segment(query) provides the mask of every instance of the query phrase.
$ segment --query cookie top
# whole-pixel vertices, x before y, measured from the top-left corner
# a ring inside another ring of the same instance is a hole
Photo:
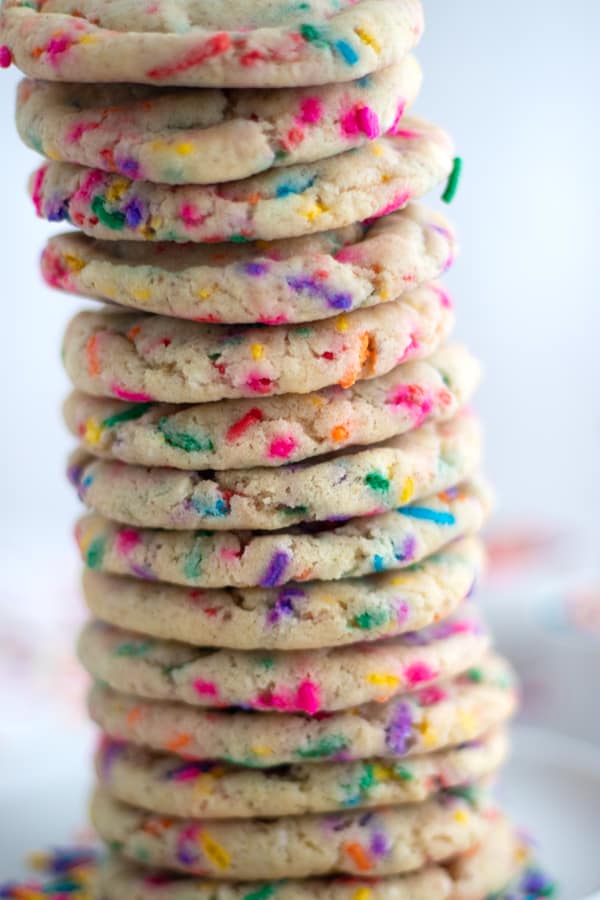
[[[466,605],[450,618],[417,632],[390,639],[341,647],[299,651],[242,651],[201,647],[149,638],[98,621],[88,623],[79,639],[79,657],[86,670],[97,680],[120,692],[154,700],[173,701],[209,708],[238,708],[292,713],[303,712],[310,716],[372,702],[383,703],[394,697],[452,677],[479,663],[489,648],[490,637],[474,608]]]
[[[508,664],[491,655],[483,663],[451,682],[426,688],[422,691],[398,697],[384,704],[372,704],[323,717],[271,712],[205,710],[188,705],[148,700],[122,694],[97,684],[91,692],[89,704],[91,718],[111,737],[157,750],[174,752],[188,759],[221,760],[240,766],[259,769],[300,762],[346,761],[376,758],[399,759],[456,746],[479,738],[506,720],[514,711],[516,700],[514,682]]]
[[[103,574],[89,569],[84,573],[84,596],[91,611],[98,619],[144,634],[200,646],[230,647],[236,649],[272,649],[287,650],[337,646],[398,635],[423,628],[452,614],[470,593],[483,568],[484,556],[482,543],[474,539],[465,539],[446,547],[443,551],[401,571],[382,573],[364,578],[329,582],[292,583],[281,588],[263,588],[216,590],[185,589],[167,584]],[[99,566],[105,551],[103,545],[92,540],[85,549],[87,562]],[[130,539],[122,531],[121,548],[129,544],[134,553],[135,531]],[[147,578],[151,573],[132,567],[136,578]]]
[[[150,871],[114,855],[106,861],[99,874],[103,900],[231,900],[258,900],[262,897],[277,900],[393,900],[475,900],[490,896],[505,897],[504,889],[522,868],[530,853],[506,819],[496,813],[487,820],[484,833],[478,845],[447,865],[429,865],[410,875],[372,879],[360,877],[253,883],[235,885],[189,877],[183,878],[172,873]]]
[[[26,80],[19,85],[17,103],[17,128],[25,144],[49,158],[119,173],[136,180],[173,184],[211,184],[246,178],[268,169],[314,161],[341,153],[395,129],[407,107],[412,104],[420,88],[421,70],[413,56],[367,78],[346,84],[272,91],[237,91],[155,88],[136,85],[85,85]]]
[[[458,538],[478,533],[486,522],[491,506],[491,492],[483,481],[473,481],[393,512],[370,518],[358,518],[345,525],[332,526],[313,533],[297,528],[266,534],[247,532],[184,532],[130,528],[92,514],[81,519],[76,528],[76,535],[83,561],[97,571],[200,588],[249,587],[258,586],[273,588],[290,582],[323,581],[352,578],[390,570],[398,570],[421,561]],[[422,518],[424,508],[430,512]]]
[[[416,871],[428,863],[449,859],[470,849],[482,839],[486,830],[486,812],[490,803],[484,792],[473,788],[468,800],[447,790],[422,804],[387,808],[371,812],[351,811],[333,814],[256,820],[214,820],[168,819],[116,801],[100,788],[92,799],[91,818],[102,839],[119,850],[124,857],[146,864],[219,879],[305,878],[339,873],[376,876]]]
[[[454,416],[471,398],[479,381],[480,367],[467,350],[459,345],[449,345],[423,360],[404,363],[385,376],[358,382],[350,388],[333,387],[303,395],[290,394],[257,400],[235,400],[189,406],[150,403],[135,404],[73,392],[63,407],[66,425],[93,456],[147,466],[166,466],[183,470],[224,469],[262,466],[277,467],[350,447],[378,443],[432,421],[443,421]]]
[[[140,10],[139,3],[97,0],[4,0],[0,18],[0,35],[18,67],[28,75],[50,81],[83,82],[119,82],[212,87],[280,87],[344,82],[362,77],[398,61],[417,44],[423,29],[422,9],[418,0],[311,0],[310,6],[270,0],[230,0],[224,5],[208,0],[161,0]]]
[[[442,215],[412,203],[404,209],[367,224],[350,225],[342,229],[299,238],[263,243],[203,245],[100,241],[72,232],[52,237],[42,255],[42,272],[46,281],[55,288],[141,310],[207,323],[258,323],[272,325],[313,321],[398,298],[415,286],[438,277],[449,268],[457,252],[456,239],[450,224]]]
[[[166,468],[146,468],[92,458],[83,451],[75,451],[70,461],[69,476],[86,506],[115,521],[134,526],[187,530],[206,528],[213,530],[251,529],[276,530],[304,522],[338,522],[355,517],[377,515],[455,486],[473,474],[478,467],[481,455],[481,436],[478,422],[471,414],[464,412],[448,422],[430,424],[381,444],[308,463],[271,469],[231,470],[224,472],[187,472]],[[435,518],[435,514],[413,508],[410,516]]]
[[[495,773],[506,759],[507,739],[503,730],[497,730],[477,741],[463,746],[394,763],[376,760],[351,763],[298,764],[267,770],[251,770],[216,763],[185,761],[172,754],[158,754],[133,745],[104,739],[96,756],[96,770],[103,788],[117,800],[168,816],[220,819],[310,814],[339,810],[424,802],[436,792],[441,783],[447,788],[458,788]]]
[[[375,219],[406,206],[411,199],[418,199],[448,178],[453,166],[453,145],[446,132],[423,120],[407,117],[393,136],[382,137],[364,146],[323,160],[276,169],[243,180],[214,185],[167,185],[133,180],[122,175],[60,162],[45,163],[32,177],[29,188],[38,215],[53,222],[66,220],[93,237],[112,240],[202,242],[269,240],[295,237],[347,226],[368,219]]]

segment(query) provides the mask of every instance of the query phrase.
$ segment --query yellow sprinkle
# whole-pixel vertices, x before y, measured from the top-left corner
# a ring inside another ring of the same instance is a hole
[[[383,147],[377,142],[373,142],[370,146],[371,153],[376,156],[382,156],[384,153]]]
[[[393,780],[394,774],[391,768],[380,763],[373,764],[373,773],[377,781],[383,782]]]
[[[378,293],[378,297],[383,301],[385,301],[389,299],[389,291],[385,288],[381,288]]]
[[[211,288],[202,288],[198,293],[198,297],[203,300],[209,299],[213,292]]]
[[[100,423],[93,419],[89,419],[86,423],[84,437],[85,442],[92,445],[97,445],[101,440],[103,429]]]
[[[182,156],[188,156],[193,153],[194,147],[191,143],[187,142],[182,142],[177,144],[176,148],[177,153]]]
[[[213,793],[215,788],[215,782],[216,780],[213,773],[203,773],[196,781],[194,785],[194,792],[200,795],[208,795]]]
[[[116,179],[107,190],[106,197],[109,202],[115,202],[120,200],[128,188],[130,183],[124,179]]]
[[[357,889],[353,896],[353,900],[368,900],[372,897],[372,893],[370,889],[366,887],[362,887]]]
[[[254,360],[257,361],[263,359],[265,348],[263,344],[256,343],[251,346],[251,353]]]
[[[61,160],[62,155],[54,146],[50,146],[46,144],[44,148],[44,155],[48,157],[48,158],[52,160],[57,161]]]
[[[424,742],[427,747],[431,747],[435,746],[438,740],[436,733],[428,719],[424,719],[417,727],[417,729],[421,734]]]
[[[256,745],[250,748],[251,752],[255,755],[261,757],[269,757],[272,753],[272,749],[265,745]]]
[[[459,722],[467,737],[471,738],[475,736],[477,732],[477,723],[475,717],[470,713],[464,710],[458,710],[457,715]]]
[[[355,28],[355,32],[363,43],[373,48],[376,53],[381,53],[381,47],[375,38],[371,34],[361,27]]]
[[[398,686],[401,682],[400,678],[396,676],[384,673],[375,673],[368,674],[367,678],[368,682],[375,685],[393,688]]]
[[[50,861],[50,858],[48,854],[43,852],[35,852],[27,856],[27,863],[30,868],[35,871],[45,871]]]
[[[80,37],[78,41],[79,44],[89,45],[97,43],[97,38],[93,35],[89,34],[85,34]]]
[[[64,254],[64,260],[66,264],[70,271],[81,271],[85,267],[85,263],[77,257],[71,254]]]
[[[320,409],[327,401],[322,397],[316,394],[312,395],[308,394],[311,404]]]
[[[459,824],[464,825],[468,824],[470,820],[469,813],[465,810],[457,810],[453,815],[454,820]]]
[[[402,490],[400,498],[400,504],[403,505],[409,502],[412,498],[414,494],[415,486],[413,478],[409,476],[405,479]]]
[[[140,302],[144,302],[149,300],[151,296],[151,291],[147,288],[135,288],[131,291],[133,298]]]
[[[348,320],[346,316],[340,316],[336,323],[336,331],[343,332],[347,330],[349,326]]]
[[[317,201],[314,205],[307,210],[304,214],[307,219],[312,222],[321,216],[321,215],[326,212],[330,210],[326,205],[319,201]]]
[[[230,857],[226,850],[211,837],[209,833],[203,832],[200,838],[200,842],[203,850],[207,857],[220,869],[227,869],[230,864]]]

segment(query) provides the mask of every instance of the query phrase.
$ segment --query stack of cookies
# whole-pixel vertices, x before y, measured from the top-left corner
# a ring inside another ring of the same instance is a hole
[[[490,648],[490,637],[471,598],[484,559],[478,534],[490,510],[490,492],[480,477],[480,427],[468,407],[479,377],[478,364],[464,347],[448,341],[453,318],[448,294],[437,280],[453,262],[457,244],[449,222],[415,200],[446,183],[449,200],[459,173],[450,139],[438,127],[405,114],[418,93],[421,70],[410,53],[423,31],[419,0],[147,0],[6,0],[2,15],[2,58],[27,72],[18,97],[18,129],[25,142],[48,158],[30,182],[38,215],[79,228],[51,239],[43,255],[43,272],[50,285],[104,303],[77,315],[66,330],[63,361],[75,389],[65,404],[66,423],[79,443],[69,474],[88,510],[75,529],[85,565],[84,593],[93,617],[80,638],[80,658],[94,679],[89,712],[103,731],[91,817],[111,852],[97,894],[107,900],[478,900],[502,888],[522,865],[522,849],[488,792],[507,751],[504,726],[516,702],[510,669]]]

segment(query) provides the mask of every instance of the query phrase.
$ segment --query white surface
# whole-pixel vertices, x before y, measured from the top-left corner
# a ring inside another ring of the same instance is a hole
[[[515,750],[501,788],[501,798],[514,818],[539,841],[541,865],[559,882],[558,900],[579,900],[600,886],[600,858],[598,854],[598,822],[600,814],[600,753],[590,746],[539,730],[516,728],[514,738]],[[2,801],[0,832],[0,881],[23,875],[20,860],[31,850],[68,843],[87,834],[82,827],[85,820],[85,806],[90,778],[88,758],[90,735],[80,734],[75,739],[47,740],[42,748],[15,742],[9,754],[5,748],[0,769],[0,794]]]

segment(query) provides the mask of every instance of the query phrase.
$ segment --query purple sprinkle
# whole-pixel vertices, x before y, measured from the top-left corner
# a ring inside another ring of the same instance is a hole
[[[246,274],[250,276],[257,277],[261,276],[267,272],[269,267],[266,263],[252,262],[246,264],[244,268]]]
[[[126,748],[125,742],[118,742],[114,741],[107,744],[103,747],[101,759],[101,778],[105,781],[109,781],[113,767]]]
[[[552,882],[548,880],[542,872],[534,870],[530,870],[526,872],[523,882],[523,890],[536,895],[544,892],[552,887]]]
[[[384,832],[375,832],[372,836],[370,845],[373,855],[378,856],[385,856],[389,851],[389,847],[387,837]]]
[[[396,620],[398,624],[402,625],[408,620],[410,612],[409,606],[406,601],[403,600],[398,603],[396,610]]]
[[[323,300],[332,308],[339,310],[346,310],[351,308],[352,304],[352,298],[350,294],[346,293],[332,293],[328,291],[326,285],[306,276],[296,276],[287,278],[287,283],[292,289],[298,293],[302,293],[306,292],[319,299]]]
[[[138,161],[132,158],[124,158],[120,159],[115,159],[116,166],[121,174],[133,179],[138,179],[140,175],[140,170]]]
[[[401,549],[399,548],[395,548],[394,553],[396,560],[403,562],[410,562],[415,558],[417,546],[416,538],[410,534],[405,540]]]
[[[395,710],[392,720],[386,731],[386,745],[396,756],[402,756],[407,752],[409,745],[409,740],[412,735],[412,712],[410,706],[405,703],[400,703]]]
[[[277,551],[273,556],[265,573],[259,584],[267,588],[274,587],[280,583],[290,560],[289,554],[284,551]]]
[[[57,199],[49,206],[46,217],[49,222],[60,222],[68,219],[68,208],[66,202],[61,199]]]
[[[157,576],[147,567],[142,565],[134,564],[130,566],[131,574],[141,579],[148,581],[157,581]]]
[[[144,218],[144,210],[141,201],[135,198],[128,202],[124,209],[127,223],[129,227],[137,228],[141,224]]]
[[[279,593],[275,605],[269,612],[267,618],[268,625],[276,625],[283,617],[292,617],[295,613],[295,601],[299,599],[304,599],[305,595],[304,591],[298,588],[288,587]]]

